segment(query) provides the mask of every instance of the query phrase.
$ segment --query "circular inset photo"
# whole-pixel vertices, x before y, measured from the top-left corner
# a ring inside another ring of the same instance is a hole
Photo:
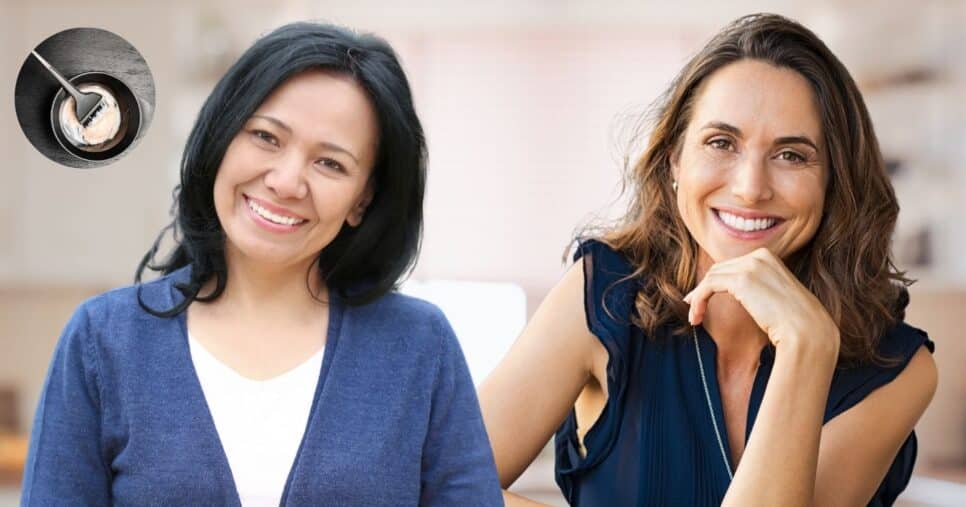
[[[121,37],[109,31],[96,28],[72,28],[58,33],[46,39],[27,56],[20,70],[15,88],[15,108],[19,123],[26,137],[43,155],[60,164],[76,168],[94,168],[112,163],[131,151],[148,130],[153,114],[155,99],[154,82],[146,61],[134,47]]]

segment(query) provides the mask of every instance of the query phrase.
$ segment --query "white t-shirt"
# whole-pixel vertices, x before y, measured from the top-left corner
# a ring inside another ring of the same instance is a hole
[[[218,360],[189,334],[189,345],[192,359],[219,437],[228,461],[241,502],[244,507],[278,506],[306,427],[320,373],[324,347],[302,364],[287,372],[264,381],[248,379]]]

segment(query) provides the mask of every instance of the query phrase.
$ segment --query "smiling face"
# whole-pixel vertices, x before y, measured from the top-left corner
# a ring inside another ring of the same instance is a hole
[[[365,209],[372,197],[370,178],[377,150],[378,120],[366,94],[352,78],[312,69],[293,76],[276,88],[247,120],[228,146],[214,182],[214,201],[217,214],[226,235],[226,256],[229,262],[251,262],[276,269],[295,266],[306,268],[337,235],[345,223],[355,227],[362,221]]]
[[[725,66],[708,76],[698,90],[690,120],[677,156],[672,160],[672,172],[678,184],[677,204],[684,222],[700,247],[699,270],[703,271],[712,263],[744,255],[764,246],[781,258],[786,258],[807,243],[814,235],[821,221],[828,175],[825,160],[820,117],[812,89],[803,76],[790,69],[777,67],[762,61],[745,59]]]

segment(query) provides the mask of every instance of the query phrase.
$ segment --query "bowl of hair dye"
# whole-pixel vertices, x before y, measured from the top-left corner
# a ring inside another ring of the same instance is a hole
[[[101,94],[104,99],[103,104],[85,126],[76,118],[74,98],[61,87],[55,95],[51,105],[50,118],[52,131],[58,143],[68,152],[82,159],[94,161],[107,160],[120,154],[132,144],[141,127],[141,109],[136,97],[129,87],[120,80],[108,74],[99,72],[90,72],[77,75],[70,79],[71,83],[82,92],[95,92]]]

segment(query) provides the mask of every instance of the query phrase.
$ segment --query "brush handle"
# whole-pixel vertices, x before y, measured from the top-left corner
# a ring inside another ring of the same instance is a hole
[[[31,53],[61,84],[65,89],[69,93],[75,98],[75,102],[80,100],[81,93],[68,81],[50,64],[40,55],[33,49]]]

